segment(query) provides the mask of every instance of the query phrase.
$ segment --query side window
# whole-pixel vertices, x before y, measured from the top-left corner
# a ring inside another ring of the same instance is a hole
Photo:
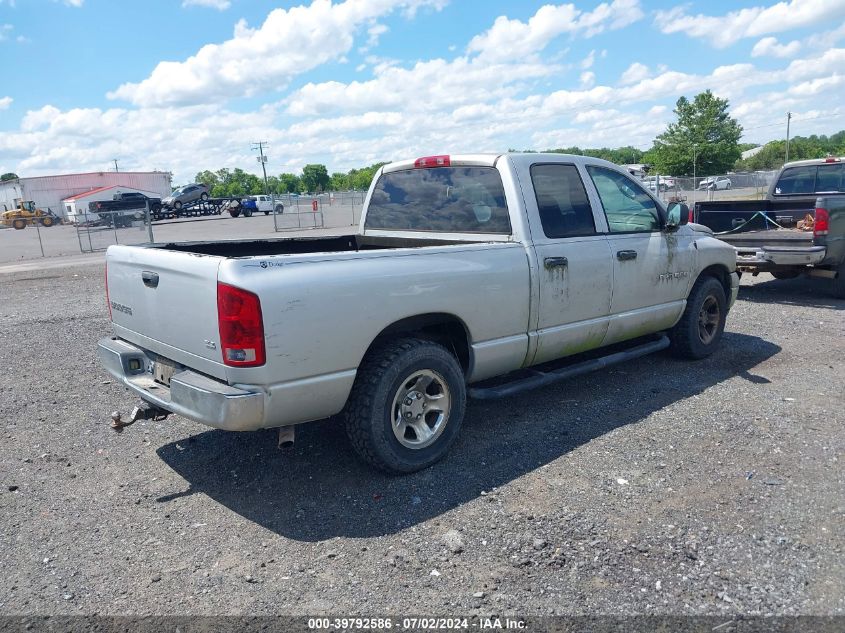
[[[596,233],[593,215],[585,189],[575,166],[563,164],[541,164],[531,166],[531,177],[539,210],[543,230],[546,237],[555,238],[588,235]]]
[[[587,170],[599,194],[611,233],[650,232],[662,230],[659,210],[650,196],[633,180],[618,172],[600,167],[588,166]]]
[[[815,187],[815,193],[845,192],[845,164],[841,164],[819,165]]]
[[[810,194],[814,192],[817,166],[802,166],[788,169],[783,172],[776,185],[775,192],[776,195]]]

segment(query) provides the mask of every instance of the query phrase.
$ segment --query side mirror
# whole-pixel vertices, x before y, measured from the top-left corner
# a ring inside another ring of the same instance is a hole
[[[687,224],[689,220],[689,208],[686,204],[675,202],[671,202],[667,208],[667,215],[666,228],[670,230],[676,229],[680,226]]]

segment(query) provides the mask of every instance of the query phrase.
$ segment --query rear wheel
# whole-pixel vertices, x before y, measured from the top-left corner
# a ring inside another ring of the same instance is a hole
[[[15,230],[20,230],[25,229],[27,224],[26,220],[22,219],[18,218],[20,219],[15,219],[12,224],[12,225]]]
[[[240,216],[241,212],[240,206],[235,208],[230,208],[228,213],[232,216],[230,217],[236,218]]]
[[[183,206],[181,201],[175,201],[173,207],[177,211],[181,209],[182,207]]]
[[[278,204],[275,208],[275,213],[278,214],[283,214],[284,210],[284,206],[282,204]]]
[[[727,313],[727,306],[724,289],[718,280],[710,276],[697,279],[688,298],[686,307],[680,321],[670,332],[671,349],[676,356],[692,359],[702,359],[712,354],[717,348],[724,329]]]
[[[53,218],[49,216],[46,216],[41,219],[41,225],[45,227],[49,227],[53,226],[55,222]]]
[[[363,459],[376,468],[393,473],[409,473],[428,467],[443,458],[456,438],[464,416],[466,391],[463,373],[455,357],[441,345],[427,340],[405,338],[393,341],[370,352],[361,364],[344,414],[347,432],[354,449]]]

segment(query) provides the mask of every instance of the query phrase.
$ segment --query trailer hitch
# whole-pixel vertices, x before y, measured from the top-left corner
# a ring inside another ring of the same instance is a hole
[[[128,421],[123,421],[120,411],[113,412],[111,416],[111,428],[119,433],[124,428],[133,424],[139,420],[146,420],[161,421],[167,418],[170,412],[155,406],[145,401],[142,401],[133,408]]]

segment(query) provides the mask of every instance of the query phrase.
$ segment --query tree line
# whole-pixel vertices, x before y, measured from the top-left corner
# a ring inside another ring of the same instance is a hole
[[[786,140],[775,140],[764,145],[760,151],[746,159],[741,158],[742,152],[759,146],[740,142],[744,128],[730,115],[728,100],[717,97],[708,89],[690,100],[683,96],[678,99],[674,110],[677,120],[669,124],[664,132],[657,136],[648,151],[632,147],[585,149],[575,146],[545,150],[546,152],[582,155],[603,159],[618,164],[648,164],[654,173],[676,176],[710,176],[735,171],[748,171],[781,168],[786,158]],[[367,189],[375,173],[384,163],[377,163],[366,167],[330,174],[324,164],[307,164],[300,174],[285,173],[268,177],[269,192],[277,194]],[[237,168],[233,170],[225,168],[214,172],[207,170],[197,174],[196,180],[209,186],[213,197],[232,197],[265,193],[265,185],[260,177]],[[829,136],[793,137],[789,144],[789,159],[796,160],[845,155],[845,130]]]
[[[386,163],[377,163],[366,167],[353,169],[348,172],[336,172],[329,174],[327,167],[321,164],[309,164],[304,166],[300,174],[284,173],[277,175],[268,175],[266,188],[263,178],[238,168],[232,169],[225,168],[215,171],[205,170],[196,175],[195,182],[208,185],[212,197],[237,197],[270,193],[279,195],[293,193],[299,194],[329,191],[366,190],[377,170]]]

